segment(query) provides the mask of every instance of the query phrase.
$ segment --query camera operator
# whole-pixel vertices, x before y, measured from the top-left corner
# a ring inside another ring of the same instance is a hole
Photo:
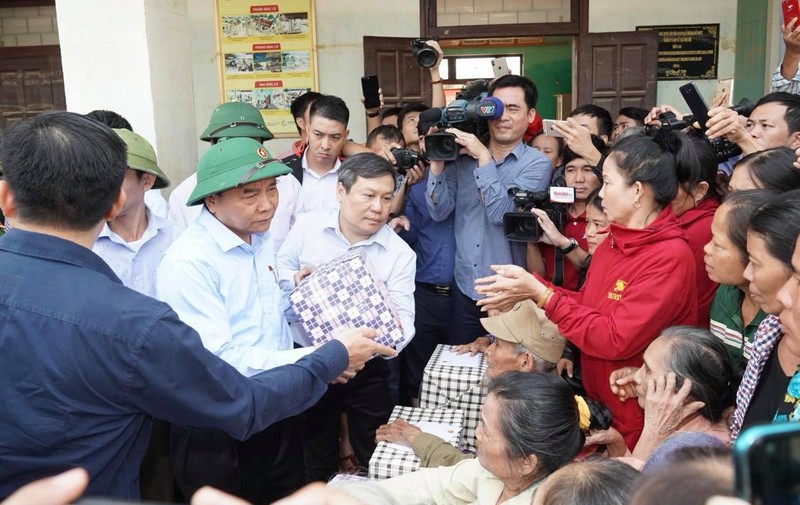
[[[784,92],[775,92],[766,95],[759,100],[749,117],[745,119],[732,109],[725,107],[715,107],[709,110],[706,135],[711,139],[724,137],[740,146],[744,155],[770,148],[785,146],[796,150],[800,145],[800,96]]]
[[[520,244],[510,244],[503,234],[503,214],[515,211],[514,199],[508,194],[508,188],[515,187],[530,191],[542,191],[548,188],[551,172],[550,162],[541,152],[526,145],[522,140],[528,125],[534,116],[538,93],[535,84],[526,77],[507,75],[496,80],[489,88],[489,94],[503,102],[504,112],[500,118],[487,121],[490,137],[487,147],[477,137],[454,128],[447,129],[460,147],[461,157],[451,162],[432,161],[426,191],[427,206],[434,221],[442,222],[455,212],[456,259],[455,264],[455,279],[458,293],[455,293],[453,329],[458,343],[470,342],[485,332],[479,322],[481,313],[475,302],[481,297],[474,289],[474,280],[491,274],[490,265],[506,263],[524,264],[524,247]]]
[[[567,206],[564,222],[561,230],[550,218],[545,211],[535,208],[531,210],[537,217],[542,233],[538,243],[529,243],[528,270],[538,273],[556,285],[572,290],[577,290],[581,267],[588,254],[588,248],[585,237],[587,197],[602,185],[600,169],[567,147],[564,156],[564,179],[566,186],[575,189],[575,201]],[[593,145],[600,152],[605,152],[605,146],[602,140],[593,135]],[[541,262],[535,260],[541,257]]]

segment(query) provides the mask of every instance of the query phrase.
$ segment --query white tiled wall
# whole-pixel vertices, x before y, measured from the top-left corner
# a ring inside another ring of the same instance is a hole
[[[59,45],[55,9],[52,5],[44,7],[10,8],[0,8],[0,45],[5,47],[26,46]]]
[[[570,0],[437,0],[437,26],[461,26],[472,25],[559,22],[568,22],[570,18]]]

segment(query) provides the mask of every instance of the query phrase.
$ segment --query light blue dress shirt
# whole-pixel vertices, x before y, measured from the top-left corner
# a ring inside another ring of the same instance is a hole
[[[293,362],[314,349],[294,349],[285,314],[287,302],[278,284],[275,252],[268,233],[251,235],[251,245],[245,242],[203,208],[198,218],[174,243],[167,251],[158,270],[158,298],[171,306],[182,320],[198,332],[206,348],[247,376]]]
[[[125,286],[151,297],[156,298],[156,280],[157,270],[163,256],[167,249],[182,232],[182,228],[154,214],[149,207],[146,207],[148,224],[141,238],[137,241],[127,242],[113,231],[105,224],[92,250],[107,263]]]
[[[452,162],[446,162],[444,171],[440,175],[429,174],[426,191],[427,203],[433,221],[442,222],[455,211],[455,231],[456,245],[455,280],[460,291],[475,300],[482,298],[475,290],[474,282],[478,278],[493,275],[490,266],[494,264],[515,264],[524,267],[525,253],[525,244],[508,242],[503,231],[503,214],[516,211],[513,199],[507,192],[514,187],[530,191],[544,191],[548,189],[552,170],[550,162],[541,152],[521,142],[502,160],[497,162],[493,159],[484,166],[477,167],[477,160],[468,156],[462,156]]]
[[[416,256],[409,246],[386,225],[366,240],[352,244],[342,235],[339,225],[339,208],[326,211],[314,212],[303,214],[299,217],[286,238],[278,254],[278,270],[282,288],[288,293],[294,288],[294,275],[304,266],[316,267],[337,258],[352,249],[363,248],[375,275],[383,281],[389,293],[390,299],[396,309],[403,331],[404,341],[396,346],[398,353],[414,336],[414,320],[415,310],[413,293],[415,288]],[[292,324],[295,337],[301,345],[309,345],[310,341],[298,324]]]

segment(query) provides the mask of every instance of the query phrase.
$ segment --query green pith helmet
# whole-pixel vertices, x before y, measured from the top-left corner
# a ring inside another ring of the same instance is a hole
[[[190,206],[202,203],[205,197],[252,182],[271,177],[289,174],[292,170],[278,160],[273,159],[261,143],[251,138],[226,138],[214,145],[201,156],[197,169],[197,185],[186,203]]]
[[[156,179],[152,189],[161,189],[169,186],[170,182],[163,171],[157,164],[157,160],[155,152],[151,144],[138,134],[126,129],[114,129],[118,136],[124,141],[127,146],[127,163],[130,168],[155,175]]]
[[[213,112],[207,127],[199,139],[209,142],[213,139],[218,139],[228,137],[246,137],[255,139],[270,140],[275,137],[265,125],[262,115],[257,108],[250,104],[242,102],[229,102],[219,105]]]

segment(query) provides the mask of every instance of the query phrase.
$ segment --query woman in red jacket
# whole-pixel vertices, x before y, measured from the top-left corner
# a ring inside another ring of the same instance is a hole
[[[642,134],[632,134],[620,140],[604,162],[602,195],[604,208],[610,223],[610,237],[597,248],[581,292],[574,292],[555,287],[514,265],[494,266],[496,275],[476,280],[477,290],[488,297],[477,302],[484,310],[505,309],[520,299],[532,298],[558,326],[563,336],[580,348],[584,385],[589,396],[607,405],[613,413],[613,425],[623,436],[629,448],[634,447],[643,426],[643,412],[636,403],[620,401],[609,389],[609,377],[612,371],[623,366],[641,366],[643,352],[662,330],[673,325],[694,325],[697,320],[697,298],[694,257],[670,204],[677,194],[676,163],[697,163],[697,156],[691,141],[684,133],[659,131],[652,137]]]
[[[704,328],[709,327],[710,309],[718,284],[711,280],[705,268],[703,247],[711,240],[711,225],[716,210],[720,204],[721,193],[718,189],[717,180],[717,161],[714,152],[704,137],[699,139],[693,138],[695,150],[698,156],[698,163],[677,164],[678,188],[677,196],[672,202],[672,208],[682,228],[694,256],[697,291],[698,295],[698,317],[697,326]]]

